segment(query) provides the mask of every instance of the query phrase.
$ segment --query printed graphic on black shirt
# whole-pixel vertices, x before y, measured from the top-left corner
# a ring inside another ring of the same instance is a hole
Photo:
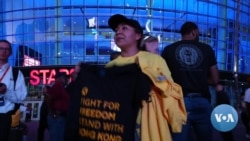
[[[189,69],[193,69],[198,67],[201,63],[203,60],[202,54],[200,50],[197,46],[190,44],[182,44],[178,46],[176,50],[175,55],[177,60],[183,68]]]
[[[147,77],[140,70],[137,65],[132,65],[130,66],[111,68],[105,71],[104,75],[100,74],[100,70],[90,71],[86,67],[81,74],[82,77],[81,82],[81,96],[80,105],[79,124],[79,128],[80,140],[89,141],[105,141],[109,140],[116,141],[135,141],[135,135],[136,119],[140,106],[141,100],[147,100],[149,96],[150,84]]]

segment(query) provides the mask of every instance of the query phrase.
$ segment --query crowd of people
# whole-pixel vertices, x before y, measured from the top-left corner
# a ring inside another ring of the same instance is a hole
[[[109,18],[108,23],[109,27],[115,32],[114,41],[121,51],[111,53],[110,62],[101,68],[96,66],[85,64],[81,62],[76,65],[75,71],[72,75],[73,81],[69,83],[69,77],[64,73],[57,73],[55,76],[55,83],[51,86],[45,86],[43,90],[44,98],[41,109],[37,140],[44,141],[44,132],[48,129],[50,141],[71,141],[112,140],[121,141],[121,140],[138,141],[212,141],[213,135],[213,128],[210,119],[210,115],[213,109],[210,101],[211,97],[210,95],[209,86],[214,87],[216,93],[219,95],[224,92],[223,87],[219,82],[220,78],[215,55],[212,49],[209,45],[199,41],[199,27],[193,22],[187,21],[181,26],[180,31],[182,39],[165,47],[161,54],[158,49],[159,43],[158,38],[149,34],[144,34],[141,26],[137,20],[131,19],[119,14],[115,14]],[[8,63],[8,58],[12,52],[11,44],[6,40],[0,40],[0,134],[0,140],[9,141],[9,137],[11,126],[11,117],[19,107],[17,107],[25,98],[27,94],[23,73],[19,71],[15,86],[13,81],[12,68]],[[248,88],[244,95],[245,112],[241,114],[246,127],[246,135],[250,137],[249,116],[250,106],[250,91]],[[231,131],[226,134],[222,133],[223,138],[228,141],[235,140]]]

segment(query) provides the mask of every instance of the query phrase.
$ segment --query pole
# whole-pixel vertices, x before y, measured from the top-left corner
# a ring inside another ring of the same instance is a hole
[[[238,51],[239,53],[239,22],[240,6],[240,0],[236,0],[237,4],[236,12],[235,21],[235,37],[234,44],[235,42],[234,47],[234,71],[235,87],[235,93],[237,100],[237,106],[239,106],[241,100],[239,91],[238,72],[238,67],[239,55]]]

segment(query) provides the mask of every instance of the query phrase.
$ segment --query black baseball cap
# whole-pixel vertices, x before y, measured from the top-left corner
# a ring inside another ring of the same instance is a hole
[[[124,23],[134,28],[137,33],[143,34],[143,30],[141,26],[138,21],[133,19],[129,19],[126,17],[120,14],[117,14],[113,15],[109,18],[108,23],[110,28],[114,31],[115,31],[115,30],[119,24]]]

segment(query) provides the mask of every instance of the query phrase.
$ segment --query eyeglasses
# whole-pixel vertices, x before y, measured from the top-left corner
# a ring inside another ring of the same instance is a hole
[[[8,48],[0,47],[0,51],[7,51],[5,52],[10,51],[10,48]]]
[[[152,36],[148,35],[144,37],[143,40],[146,40]]]

